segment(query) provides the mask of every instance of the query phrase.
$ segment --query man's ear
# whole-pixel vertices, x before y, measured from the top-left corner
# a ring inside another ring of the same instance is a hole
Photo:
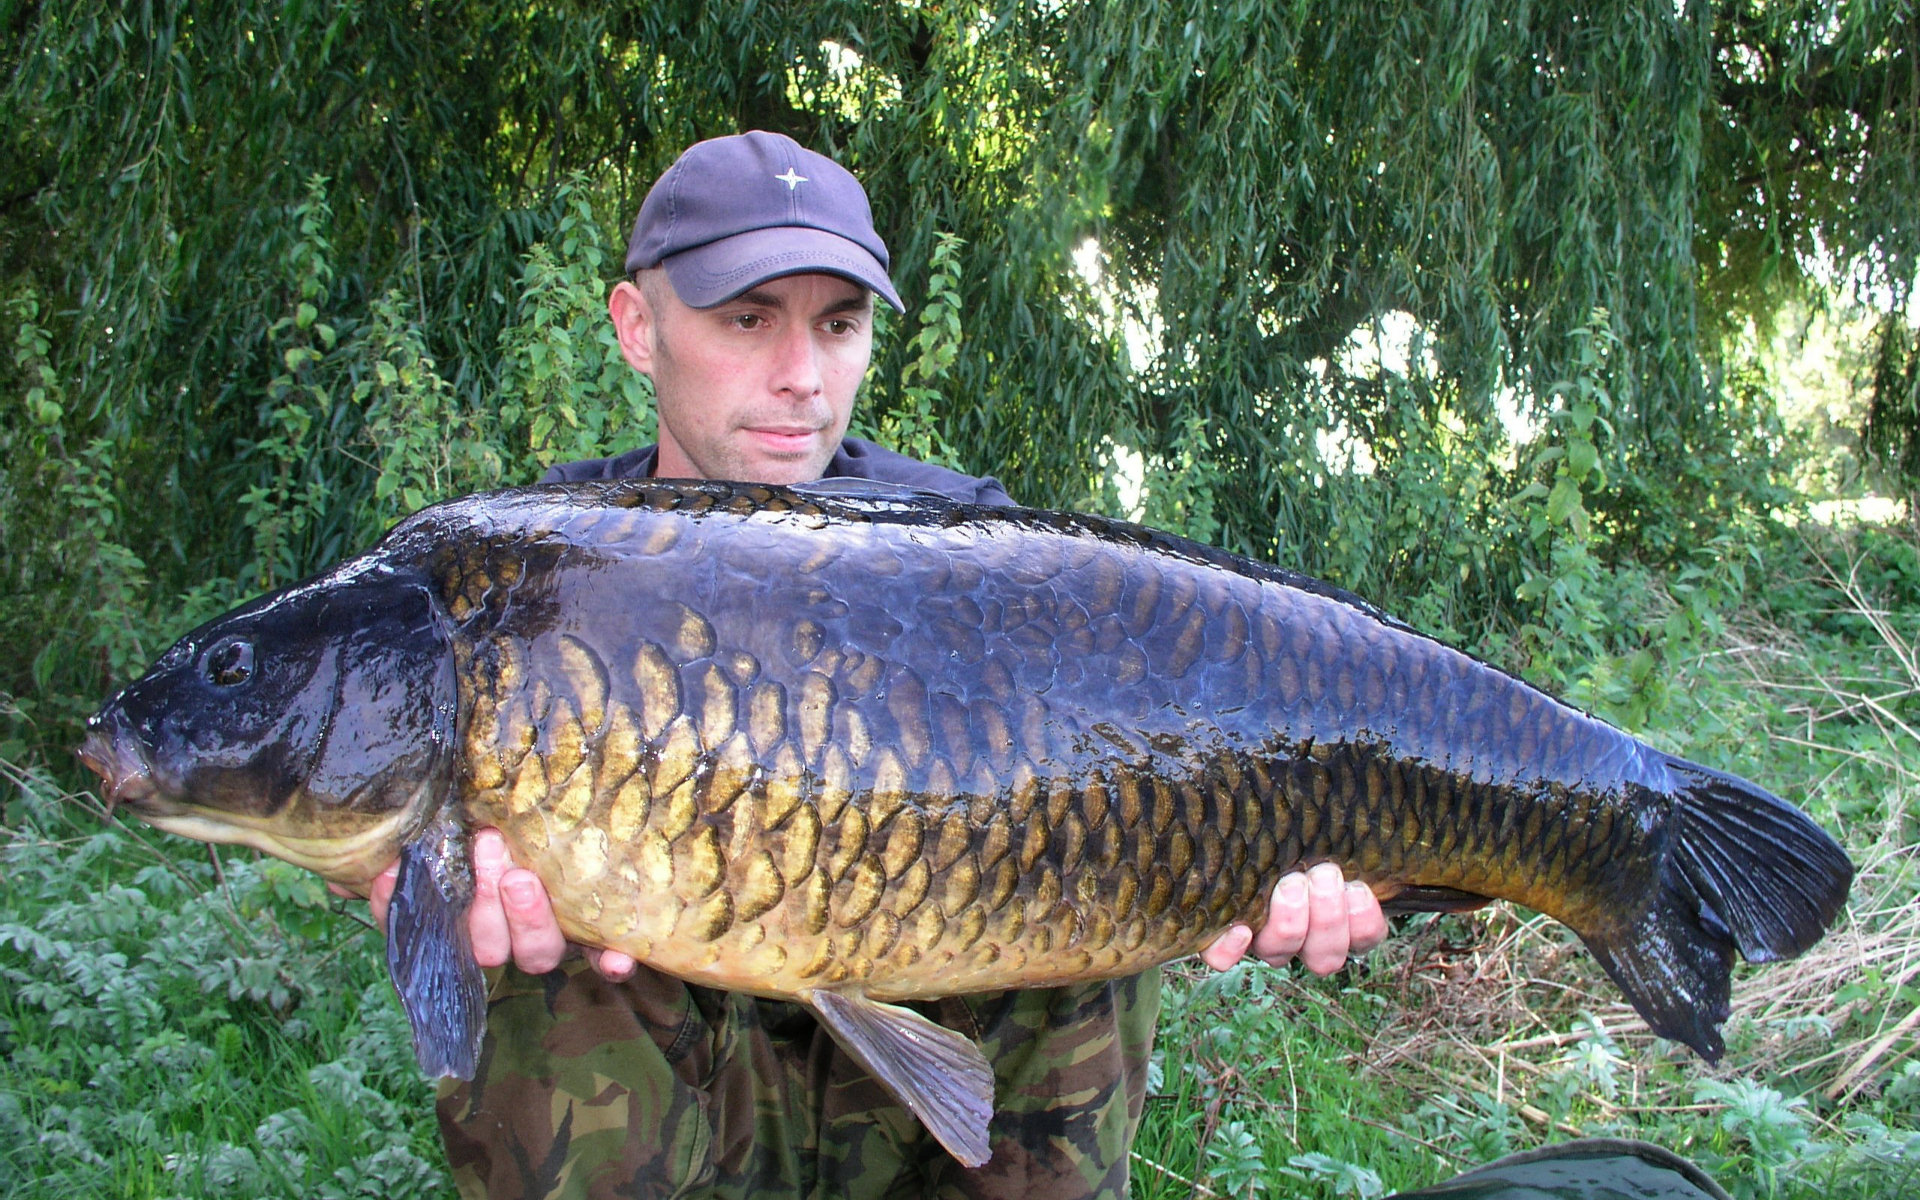
[[[651,376],[654,314],[644,291],[631,281],[622,281],[610,292],[608,309],[624,358],[637,371]]]

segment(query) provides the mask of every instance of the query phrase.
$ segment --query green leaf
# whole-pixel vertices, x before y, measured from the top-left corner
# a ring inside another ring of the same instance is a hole
[[[1670,646],[1680,644],[1692,639],[1696,630],[1695,623],[1686,610],[1680,609],[1669,614],[1663,624],[1663,635]]]
[[[1562,475],[1555,482],[1547,498],[1546,515],[1549,522],[1559,524],[1569,522],[1581,509],[1581,490],[1570,476]]]
[[[1598,450],[1592,441],[1582,438],[1571,438],[1567,444],[1567,456],[1569,471],[1576,480],[1584,480],[1598,462]]]

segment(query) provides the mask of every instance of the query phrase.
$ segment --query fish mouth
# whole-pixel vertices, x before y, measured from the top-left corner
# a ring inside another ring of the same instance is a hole
[[[409,831],[424,791],[390,815],[363,827],[346,830],[318,830],[302,834],[287,827],[279,816],[261,817],[206,807],[164,796],[152,776],[152,769],[137,748],[99,728],[93,728],[75,753],[81,762],[101,778],[100,792],[109,820],[122,804],[142,821],[168,833],[205,842],[248,846],[316,872],[327,879],[363,887],[392,860]]]
[[[122,803],[137,809],[154,799],[156,793],[149,765],[138,752],[129,750],[122,741],[112,738],[101,729],[93,729],[76,752],[77,758],[102,779],[100,791],[109,819]]]

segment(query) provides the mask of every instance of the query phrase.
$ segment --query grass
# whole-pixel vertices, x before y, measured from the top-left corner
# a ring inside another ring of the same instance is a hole
[[[1920,574],[1913,538],[1808,548],[1808,569],[1770,589],[1773,606],[1740,613],[1679,669],[1643,735],[1674,751],[1762,779],[1844,834],[1861,869],[1846,919],[1798,962],[1741,971],[1724,1060],[1711,1067],[1647,1033],[1587,955],[1554,923],[1505,908],[1404,922],[1383,950],[1331,981],[1257,968],[1173,971],[1156,1062],[1157,1081],[1134,1157],[1135,1194],[1148,1200],[1190,1196],[1376,1197],[1436,1182],[1505,1153],[1579,1135],[1627,1135],[1660,1143],[1699,1163],[1736,1197],[1765,1200],[1875,1200],[1920,1195],[1920,747],[1913,714],[1920,709]],[[91,795],[64,792],[47,773],[7,765],[0,847],[0,1194],[23,1197],[450,1197],[427,1086],[412,1065],[403,1018],[382,975],[376,934],[303,871],[102,821]]]
[[[1846,924],[1795,964],[1744,970],[1736,983],[1728,1055],[1715,1067],[1651,1036],[1591,961],[1554,923],[1508,910],[1422,921],[1343,978],[1322,982],[1270,973],[1183,974],[1162,1033],[1164,1092],[1151,1109],[1135,1169],[1141,1196],[1229,1195],[1372,1196],[1433,1183],[1510,1151],[1578,1136],[1630,1136],[1660,1143],[1704,1166],[1735,1196],[1872,1199],[1920,1195],[1920,1063],[1914,1062],[1920,919],[1912,902],[1920,847],[1908,846],[1866,860]]]

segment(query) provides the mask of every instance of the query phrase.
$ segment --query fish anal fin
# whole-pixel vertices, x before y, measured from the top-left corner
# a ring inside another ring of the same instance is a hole
[[[1452,888],[1411,884],[1401,886],[1397,891],[1379,896],[1382,910],[1389,915],[1402,915],[1418,913],[1457,913],[1477,910],[1491,902],[1489,897]]]
[[[974,1041],[906,1008],[874,1001],[856,992],[811,990],[798,997],[815,1012],[839,1044],[909,1110],[960,1163],[978,1168],[989,1159],[988,1129],[993,1111],[993,1072]]]
[[[428,1075],[470,1079],[475,1074],[486,1017],[486,989],[483,973],[475,960],[467,925],[474,885],[467,836],[449,817],[438,817],[422,835],[404,845],[387,921],[387,963],[391,978],[409,1020],[418,1062]]]

